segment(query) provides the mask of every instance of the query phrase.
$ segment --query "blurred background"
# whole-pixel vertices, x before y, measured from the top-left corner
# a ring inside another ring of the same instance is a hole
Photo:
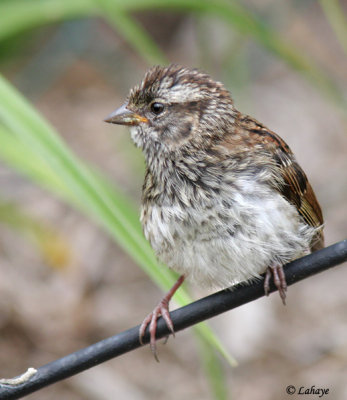
[[[343,0],[238,1],[154,0],[0,0],[0,67],[3,76],[0,84],[0,378],[21,374],[30,366],[37,367],[140,323],[162,296],[163,289],[170,286],[174,279],[166,269],[158,266],[140,231],[138,212],[144,169],[143,155],[132,144],[127,129],[105,124],[102,119],[121,104],[132,86],[138,83],[150,65],[173,62],[203,69],[228,87],[238,109],[253,116],[282,136],[291,147],[311,181],[324,212],[326,245],[346,238],[347,206],[347,110],[347,2]],[[236,358],[239,364],[235,369],[206,339],[208,328],[180,332],[164,346],[158,345],[160,365],[155,362],[147,346],[106,363],[31,395],[28,399],[108,400],[113,399],[256,399],[273,400],[286,397],[287,385],[329,388],[329,399],[347,399],[347,268],[342,265],[289,288],[288,306],[283,307],[277,294],[254,302],[213,319],[209,323],[227,353]],[[177,305],[188,301],[187,290],[195,300],[209,293],[198,288],[186,286],[177,297]]]

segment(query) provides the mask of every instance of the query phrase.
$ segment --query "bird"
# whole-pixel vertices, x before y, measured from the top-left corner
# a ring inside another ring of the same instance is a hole
[[[235,106],[230,93],[222,83],[196,68],[188,68],[173,63],[168,66],[155,66],[148,70],[140,84],[131,89],[126,101],[104,120],[109,123],[129,126],[131,137],[136,146],[142,149],[146,164],[140,216],[144,234],[159,260],[180,274],[179,279],[148,316],[144,320],[140,327],[139,338],[141,344],[148,325],[150,337],[150,347],[157,361],[156,342],[156,330],[158,317],[163,317],[170,331],[174,334],[174,328],[169,311],[170,300],[186,278],[202,287],[225,288],[240,282],[250,282],[264,274],[264,292],[269,295],[271,277],[285,305],[287,286],[283,266],[288,262],[324,247],[323,222],[322,212],[312,187],[290,148],[281,137],[253,118],[238,111]]]

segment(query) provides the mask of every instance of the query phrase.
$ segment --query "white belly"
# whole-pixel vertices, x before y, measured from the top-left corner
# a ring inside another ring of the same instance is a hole
[[[228,204],[217,197],[207,205],[201,204],[194,208],[190,207],[184,211],[180,205],[157,206],[153,204],[143,225],[145,236],[150,242],[159,259],[178,272],[184,274],[194,282],[205,286],[226,287],[240,281],[248,280],[258,276],[265,271],[267,267],[276,263],[283,264],[309,252],[309,244],[316,230],[301,222],[297,210],[291,205],[278,193],[269,189],[268,193],[262,193],[261,197],[257,196],[236,194],[233,199],[232,203]]]

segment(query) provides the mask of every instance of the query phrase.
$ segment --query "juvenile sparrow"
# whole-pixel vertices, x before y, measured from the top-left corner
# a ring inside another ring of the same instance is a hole
[[[161,314],[170,330],[174,331],[168,308],[169,301],[186,277],[199,284],[224,288],[241,281],[250,281],[266,271],[264,290],[268,296],[271,274],[284,304],[287,287],[282,265],[322,247],[324,243],[322,230],[323,220],[321,209],[307,178],[287,144],[276,134],[254,119],[239,112],[234,106],[230,94],[221,83],[215,81],[205,73],[175,65],[167,67],[156,66],[148,71],[140,85],[132,89],[125,103],[107,117],[106,122],[130,126],[131,137],[135,144],[143,150],[147,167],[143,186],[141,220],[144,232],[159,259],[181,274],[180,278],[158,305],[144,320],[140,329],[140,342],[149,324],[151,349],[156,356],[155,339],[157,320]]]

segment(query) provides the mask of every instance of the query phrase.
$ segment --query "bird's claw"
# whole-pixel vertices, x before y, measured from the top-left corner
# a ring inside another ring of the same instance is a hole
[[[274,283],[278,291],[284,305],[287,303],[285,301],[286,297],[287,285],[285,276],[284,271],[282,265],[275,265],[277,266],[272,266],[267,268],[264,283],[264,289],[266,296],[268,296],[270,291],[270,279],[272,275],[273,277]]]
[[[139,341],[143,346],[143,339],[147,326],[149,326],[150,342],[150,348],[157,362],[159,362],[159,359],[157,355],[156,346],[156,336],[157,322],[160,316],[162,316],[168,328],[174,337],[175,336],[173,323],[172,322],[169,311],[169,301],[165,298],[160,301],[160,302],[149,315],[145,318],[140,327],[139,334]]]
[[[140,327],[139,332],[139,341],[143,346],[143,338],[145,334],[147,326],[149,325],[150,343],[150,347],[155,359],[159,362],[156,349],[156,336],[157,322],[159,317],[162,316],[170,332],[175,336],[173,323],[169,311],[169,303],[172,297],[180,286],[181,286],[185,278],[184,275],[181,275],[173,286],[165,296],[149,315],[145,318]],[[167,338],[165,342],[166,344]]]

